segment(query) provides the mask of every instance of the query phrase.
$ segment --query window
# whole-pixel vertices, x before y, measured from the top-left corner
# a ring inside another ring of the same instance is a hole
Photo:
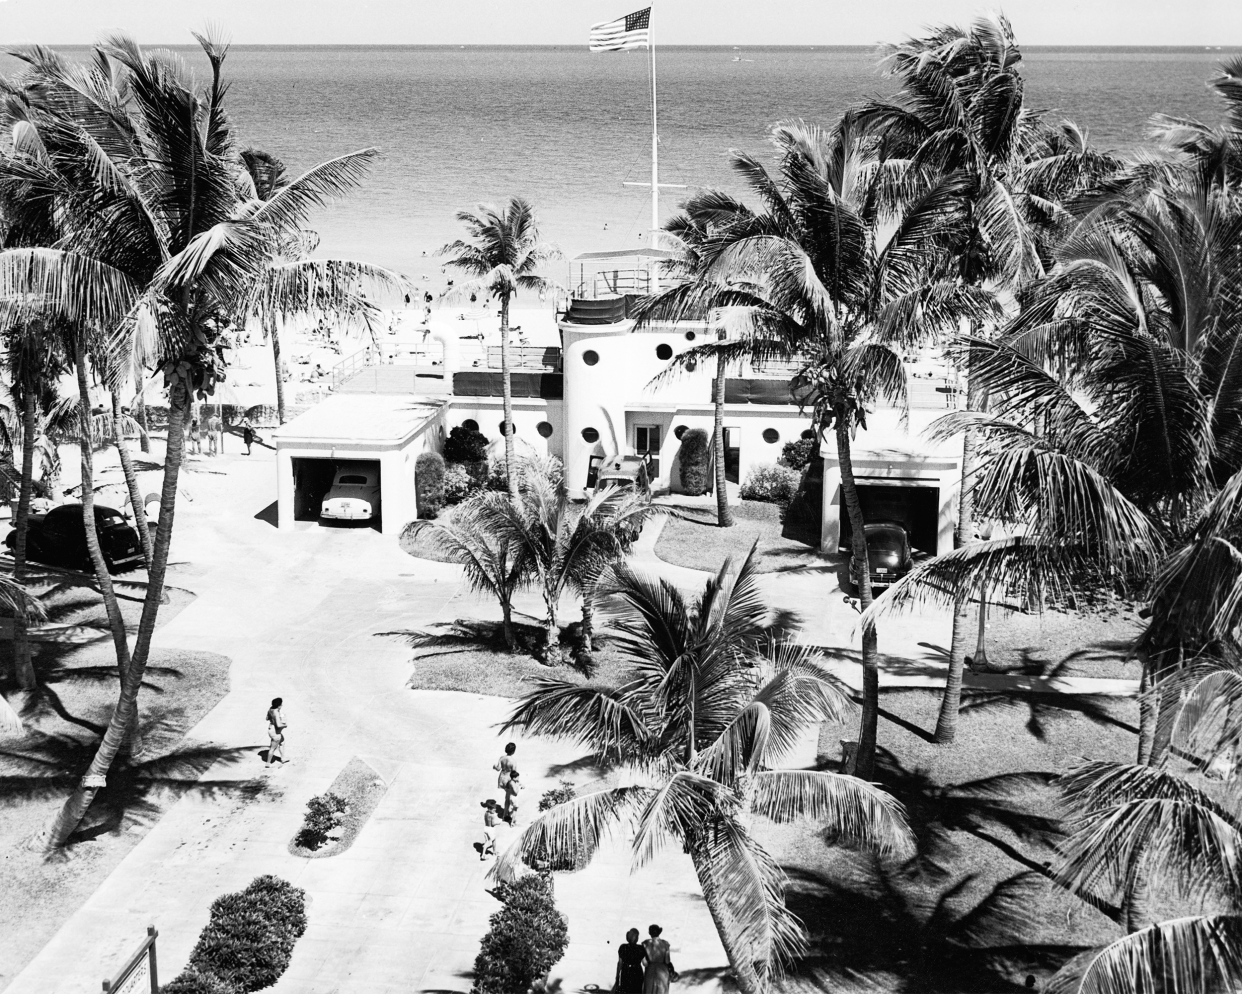
[[[589,458],[588,470],[586,484],[586,489],[594,489],[597,484],[600,467],[604,456],[594,455]]]
[[[769,444],[776,444],[780,439],[780,434],[775,428],[768,428],[763,431],[762,436],[764,441]]]
[[[462,422],[461,427],[469,431],[478,431],[479,427],[477,421],[473,419],[467,419]]]
[[[589,366],[595,366],[599,361],[599,357],[597,352],[593,350],[585,350],[582,357],[584,363]]]
[[[666,343],[663,343],[657,346],[656,351],[657,358],[663,361],[671,359],[673,352],[672,347]]]
[[[635,427],[635,453],[644,458],[648,469],[649,478],[657,478],[660,474],[659,456],[661,437],[661,425],[640,425]]]
[[[537,431],[540,436],[546,439],[552,435],[554,431],[552,424],[546,421],[540,421],[537,426]]]
[[[502,420],[498,425],[498,430],[503,438],[506,436],[506,421]],[[511,425],[508,434],[516,435],[516,427]]]
[[[686,340],[691,342],[695,341],[696,337],[696,333],[693,331],[687,331],[684,336]]]
[[[587,427],[581,430],[581,437],[588,443],[592,444],[598,441],[600,436],[597,430],[592,427]]]

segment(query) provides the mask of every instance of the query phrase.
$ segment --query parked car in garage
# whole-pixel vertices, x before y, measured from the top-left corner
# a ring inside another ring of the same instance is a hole
[[[92,572],[94,568],[87,549],[82,505],[78,502],[54,506],[44,514],[31,514],[27,534],[27,559],[48,565]],[[109,572],[116,573],[143,565],[143,557],[140,536],[119,511],[109,507],[96,505],[94,511],[97,532],[102,552]],[[6,546],[12,551],[16,544],[16,532],[11,530],[6,539]]]
[[[379,518],[381,510],[380,473],[378,462],[341,462],[335,467],[332,486],[322,500],[320,515],[322,519],[334,521],[372,521]]]
[[[865,524],[867,554],[872,587],[889,586],[907,574],[912,566],[912,549],[906,528],[897,522],[885,521]],[[850,576],[858,583],[860,566],[852,554],[850,560]]]

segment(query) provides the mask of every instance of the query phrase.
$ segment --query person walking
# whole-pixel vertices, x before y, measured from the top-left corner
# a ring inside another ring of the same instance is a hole
[[[621,945],[618,950],[618,960],[613,990],[614,994],[643,994],[644,982],[644,971],[643,966],[646,956],[646,949],[637,942],[640,934],[638,928],[632,928],[626,932],[626,943]]]
[[[643,979],[642,994],[668,994],[670,981],[678,978],[670,957],[670,944],[661,938],[662,929],[659,925],[653,924],[649,928],[649,939],[643,943],[646,960]]]
[[[493,766],[494,770],[498,771],[497,787],[503,790],[515,766],[512,758],[516,750],[516,743],[510,742],[505,747],[504,752]]]
[[[199,421],[197,417],[191,419],[188,434],[190,454],[194,454],[201,455],[201,437]]]
[[[246,446],[246,455],[251,456],[251,447],[255,439],[255,433],[248,417],[244,417],[241,423],[243,441]]]
[[[514,768],[510,773],[504,785],[505,800],[504,815],[505,820],[512,826],[515,822],[518,806],[517,794],[522,790],[522,785],[519,781],[519,772]]]
[[[495,855],[497,829],[500,820],[496,801],[490,798],[481,804],[484,808],[484,825],[482,846],[480,852],[480,859],[485,860],[488,855]]]
[[[283,699],[278,697],[273,699],[266,716],[269,744],[265,766],[270,768],[274,760],[278,757],[283,767],[286,762],[283,753],[284,731],[287,726],[284,720],[282,711]]]

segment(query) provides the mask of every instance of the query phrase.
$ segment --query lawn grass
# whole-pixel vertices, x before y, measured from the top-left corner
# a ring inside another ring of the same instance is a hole
[[[372,767],[358,757],[354,757],[334,780],[327,791],[344,799],[348,806],[344,814],[337,837],[318,849],[312,850],[299,845],[296,836],[290,841],[289,850],[293,855],[310,859],[325,858],[340,854],[349,848],[387,791],[387,786]]]
[[[941,695],[927,690],[893,690],[882,693],[877,779],[907,805],[918,839],[918,854],[909,864],[830,846],[822,836],[804,826],[760,824],[756,831],[791,876],[790,905],[802,918],[811,936],[811,951],[798,973],[822,987],[840,992],[907,991],[916,976],[920,992],[1019,991],[1028,973],[1044,979],[1077,951],[1121,936],[1120,928],[1099,911],[1060,890],[1045,874],[1061,835],[1054,778],[1086,759],[1131,762],[1135,756],[1138,710],[1135,700],[1036,695],[965,694],[956,743],[942,747],[931,742]],[[858,727],[852,722],[822,728],[820,752],[838,758],[840,739],[855,739]],[[1157,900],[1157,914],[1173,915],[1182,909]]]
[[[746,554],[754,543],[758,542],[757,563],[760,572],[775,572],[822,564],[824,560],[817,551],[819,537],[813,526],[781,523],[778,505],[749,501],[744,501],[734,507],[734,525],[729,528],[717,527],[715,513],[697,510],[682,510],[679,515],[667,518],[655,546],[655,554],[667,563],[716,573],[727,558],[737,559]]]
[[[106,790],[101,791],[69,848],[51,858],[23,847],[24,842],[46,827],[88,765],[117,699],[118,684],[111,644],[104,632],[101,641],[83,646],[35,643],[38,689],[27,694],[6,683],[2,692],[21,715],[27,733],[5,740],[0,750],[0,865],[0,935],[0,989],[6,986],[152,827],[165,809],[196,784],[198,776],[216,761],[229,755],[209,745],[183,741],[185,735],[228,691],[229,659],[213,653],[152,649],[139,702],[145,750],[135,763],[115,763]],[[76,587],[65,592],[60,607],[76,622],[100,618],[103,610]],[[253,792],[248,783],[213,784],[214,788],[237,791],[240,804]],[[174,602],[188,603],[192,596],[171,592]],[[136,615],[128,607],[126,620],[136,624]]]

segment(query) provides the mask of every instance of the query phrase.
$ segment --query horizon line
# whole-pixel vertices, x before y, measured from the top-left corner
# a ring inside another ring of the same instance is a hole
[[[417,43],[367,42],[333,43],[281,42],[229,42],[229,48],[371,49],[458,49],[587,48],[587,41],[574,42]],[[1026,44],[1018,46],[1021,51],[1077,49],[1085,51],[1096,50],[1191,52],[1242,51],[1242,42],[1234,44],[1214,45],[1183,44],[1175,45],[1147,44]],[[741,49],[836,50],[840,51],[871,50],[893,43],[882,42],[843,44],[771,43],[757,44],[707,43],[661,43],[659,49]],[[25,44],[38,44],[53,48],[90,48],[99,42],[17,42],[7,43],[0,52],[5,52]],[[138,43],[145,47],[198,50],[200,46],[194,42],[145,41]]]

